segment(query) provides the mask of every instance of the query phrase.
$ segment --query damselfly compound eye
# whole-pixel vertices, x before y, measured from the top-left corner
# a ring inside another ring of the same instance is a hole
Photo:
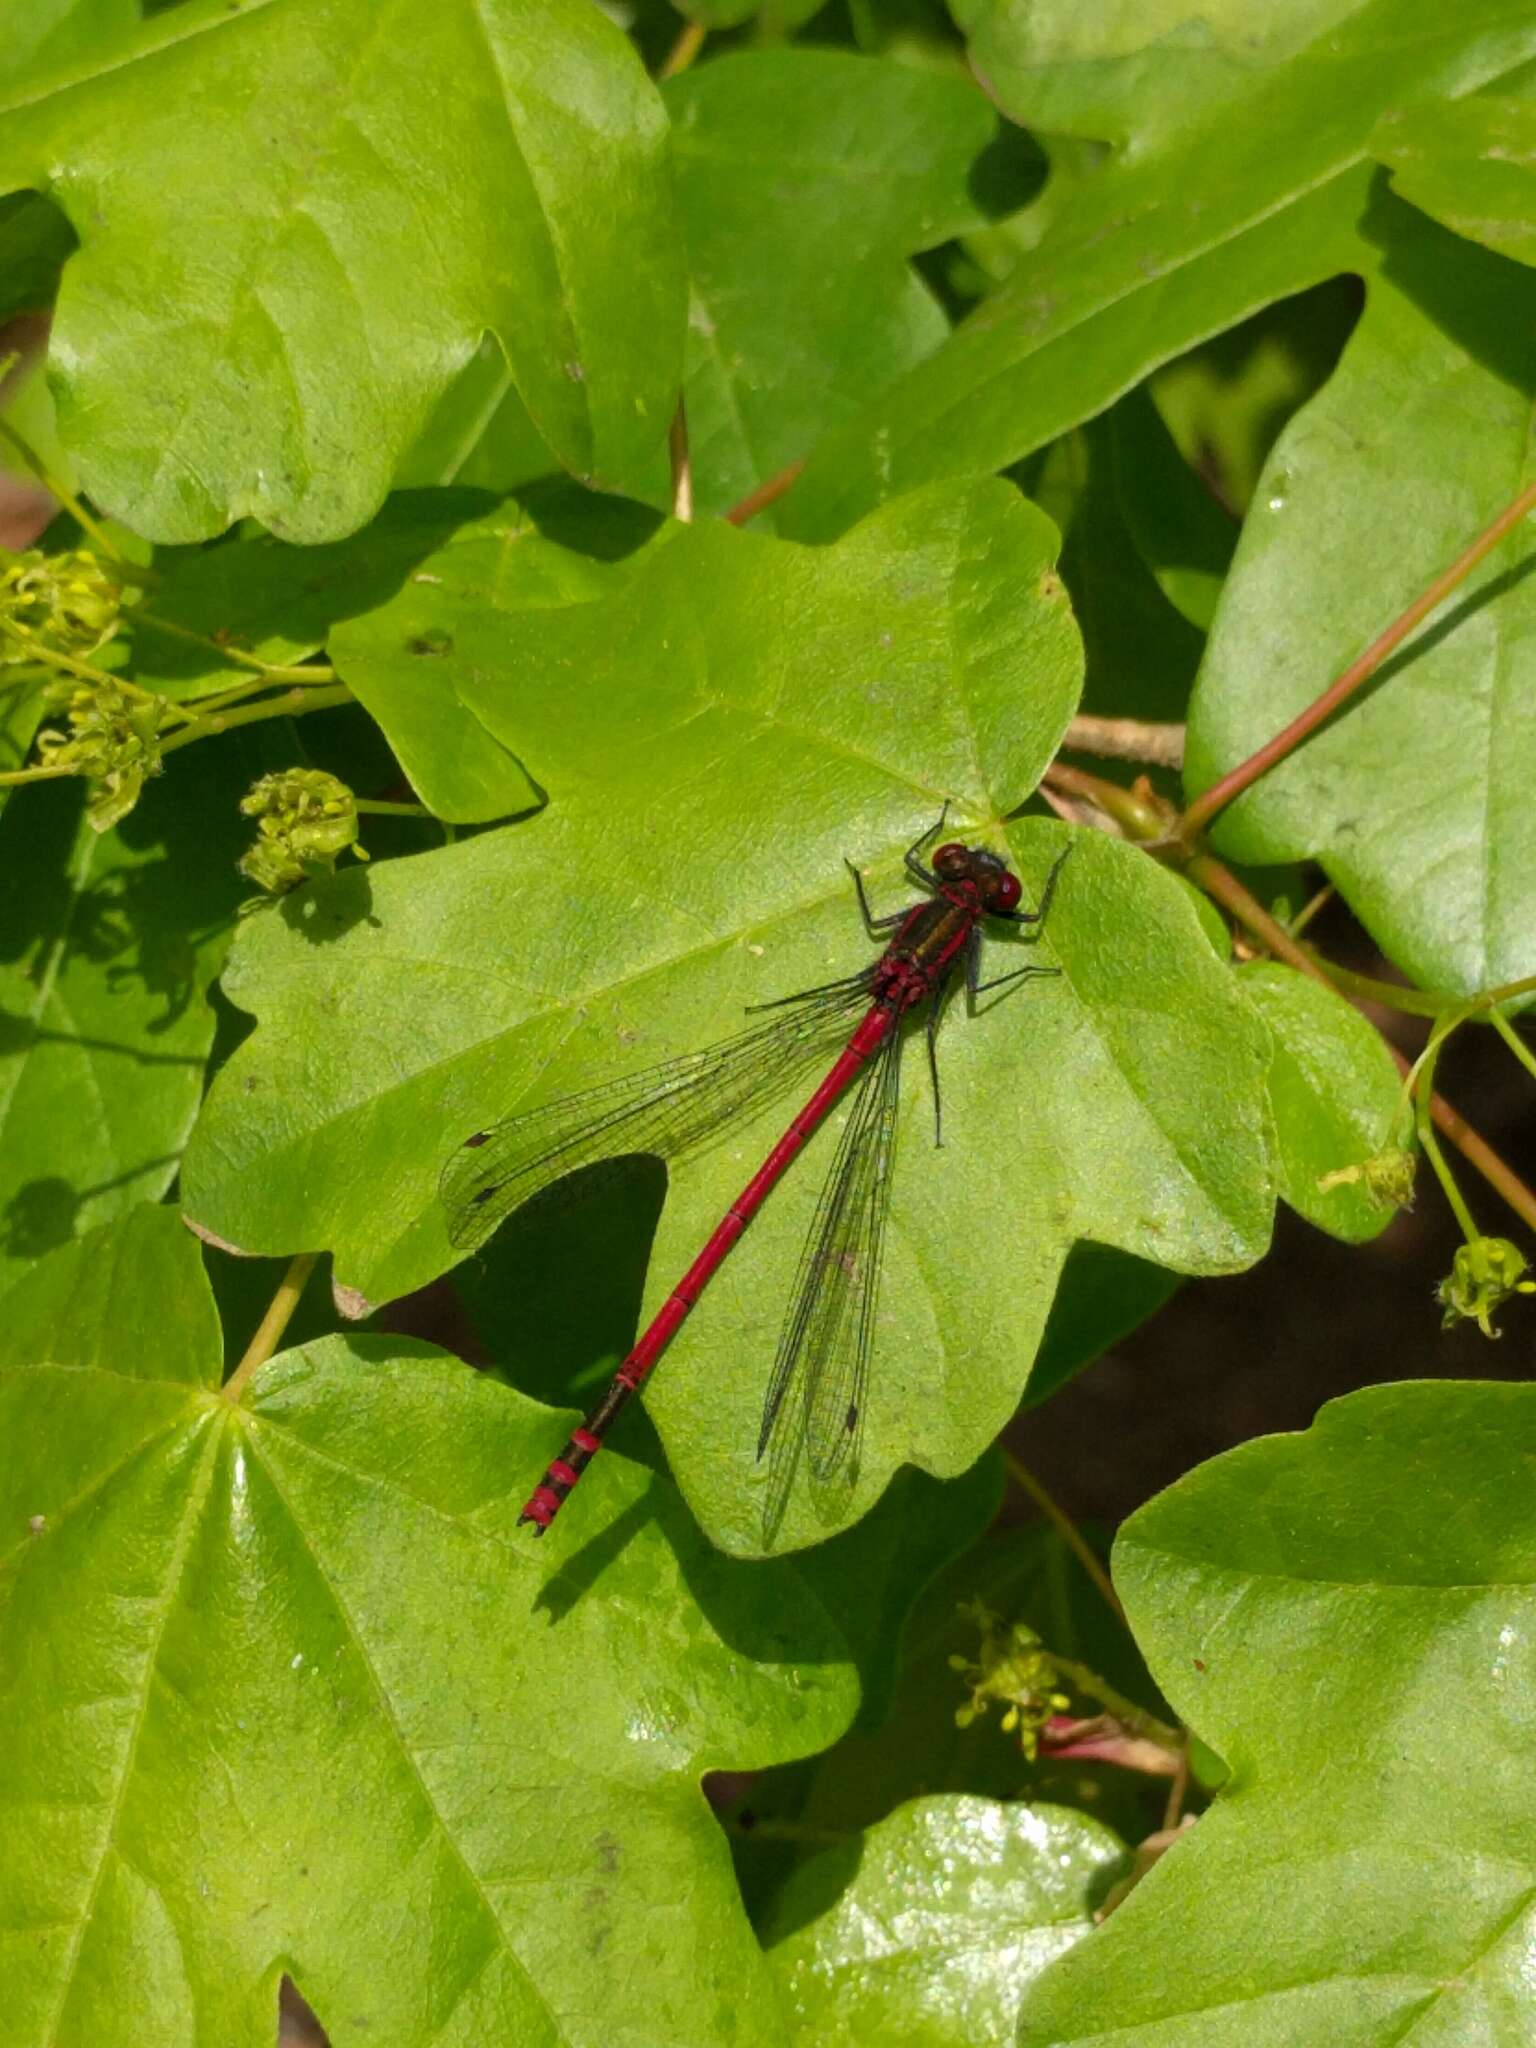
[[[961,842],[948,842],[938,848],[933,857],[933,866],[937,872],[946,873],[960,870],[968,863],[969,851]]]
[[[1005,872],[995,882],[992,893],[992,908],[1002,911],[1010,911],[1017,907],[1022,895],[1021,883],[1015,875]]]

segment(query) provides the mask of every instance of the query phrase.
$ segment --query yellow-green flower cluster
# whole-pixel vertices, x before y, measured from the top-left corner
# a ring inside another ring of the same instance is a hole
[[[1536,1281],[1525,1277],[1529,1262],[1513,1243],[1504,1238],[1480,1237],[1458,1247],[1451,1272],[1439,1285],[1436,1294],[1443,1307],[1443,1326],[1448,1328],[1461,1319],[1475,1320],[1487,1338],[1499,1336],[1492,1322],[1493,1313],[1515,1294],[1536,1294]]]
[[[240,871],[270,894],[282,894],[314,876],[333,871],[337,857],[350,846],[360,860],[369,857],[358,843],[358,821],[354,796],[343,782],[321,770],[294,769],[262,777],[241,802],[241,812],[258,820],[258,840],[239,862]]]
[[[960,1611],[978,1624],[983,1637],[977,1660],[954,1655],[948,1659],[950,1667],[964,1676],[972,1697],[955,1711],[956,1724],[963,1729],[987,1713],[993,1700],[1005,1704],[1002,1726],[1009,1733],[1017,1732],[1021,1749],[1032,1762],[1036,1755],[1039,1735],[1053,1716],[1067,1711],[1071,1698],[1058,1689],[1058,1671],[1035,1632],[1019,1621],[1007,1626],[980,1601],[963,1604]]]
[[[66,713],[69,731],[47,729],[38,734],[37,749],[41,765],[78,774],[92,782],[86,816],[95,830],[104,831],[121,819],[135,805],[147,777],[160,772],[160,726],[171,707],[167,699],[129,688],[104,677],[98,681],[62,682],[48,686],[47,699]]]
[[[81,658],[94,654],[115,635],[122,615],[122,587],[115,574],[96,556],[81,549],[50,555],[33,549],[16,557],[0,573],[0,630],[0,646],[0,665],[11,665],[38,659],[28,639],[50,652]]]

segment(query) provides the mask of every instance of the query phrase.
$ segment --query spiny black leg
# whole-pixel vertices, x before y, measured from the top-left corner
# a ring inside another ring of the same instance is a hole
[[[916,857],[921,849],[941,832],[946,821],[950,801],[946,799],[937,822],[923,833],[909,848],[904,856],[904,865],[909,875],[930,888],[936,884],[936,877]]]
[[[982,994],[1025,978],[1037,976],[1059,976],[1062,970],[1056,967],[1026,966],[985,982],[980,979],[982,934],[979,926],[973,928],[965,948],[965,976],[968,1011],[974,1015],[977,998]]]
[[[1043,927],[1056,887],[1060,871],[1072,848],[1070,843],[1057,857],[1051,868],[1038,911],[1033,912],[1019,911],[990,913],[1013,923],[1023,925],[1037,924]]]
[[[893,929],[903,921],[906,913],[901,911],[877,920],[872,914],[861,875],[854,863],[845,857],[845,863],[853,879],[857,892],[861,913],[868,933],[872,937]]]
[[[973,1003],[977,996],[1025,978],[1042,977],[1059,977],[1062,972],[1061,968],[1030,965],[984,982],[978,982],[968,990]]]

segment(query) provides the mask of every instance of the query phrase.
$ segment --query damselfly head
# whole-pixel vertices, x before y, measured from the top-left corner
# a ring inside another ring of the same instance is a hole
[[[956,841],[939,846],[933,857],[933,870],[944,882],[972,884],[984,910],[1007,913],[1017,907],[1022,895],[1021,884],[999,856],[986,849],[968,847]]]

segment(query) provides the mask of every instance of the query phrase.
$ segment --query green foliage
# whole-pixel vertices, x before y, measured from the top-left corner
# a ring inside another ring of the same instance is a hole
[[[867,1833],[858,1857],[833,1849],[803,1866],[785,1888],[778,1911],[789,1932],[769,1950],[783,1976],[801,2039],[828,2047],[877,2040],[938,2047],[957,2041],[999,2045],[1013,2041],[1018,2008],[1033,1977],[1091,1927],[1087,1901],[1121,1857],[1121,1844],[1101,1825],[1073,1811],[947,1796],[912,1802]]]
[[[1373,151],[1392,171],[1395,190],[1452,229],[1498,252],[1529,263],[1536,258],[1536,234],[1532,227],[1532,173],[1536,166],[1536,108],[1528,97],[1484,94],[1466,101],[1432,103],[1386,117],[1373,137]]]
[[[507,1482],[543,1431],[543,1411],[424,1344],[332,1337],[273,1358],[234,1405],[217,1393],[221,1346],[195,1240],[163,1209],[61,1251],[11,1296],[0,1391],[8,1455],[0,1480],[0,1518],[14,1536],[4,1628],[4,1899],[12,2039],[109,2037],[129,2012],[149,2039],[179,2040],[195,2020],[232,2042],[271,2033],[270,1954],[279,1953],[315,2002],[382,2041],[414,2042],[454,2021],[466,2039],[567,2038],[596,1998],[613,2023],[705,2039],[734,2004],[738,2040],[772,2040],[776,2001],[697,1780],[705,1767],[756,1767],[826,1743],[846,1718],[855,1694],[835,1630],[788,1561],[755,1571],[723,1560],[648,1477],[617,1456],[593,1480],[592,1551],[555,1576],[516,1536]],[[74,1619],[63,1638],[49,1624],[64,1600]]]
[[[854,414],[871,387],[931,354],[948,332],[942,309],[903,258],[960,233],[980,218],[970,171],[998,124],[965,79],[825,50],[742,52],[687,73],[667,88],[692,289],[685,397],[702,509],[722,512]]]
[[[0,925],[6,944],[0,966],[4,1075],[0,1098],[0,1272],[11,1278],[56,1244],[167,1190],[201,1099],[216,1024],[208,989],[226,954],[235,911],[228,878],[243,837],[234,807],[241,789],[238,770],[191,789],[160,779],[133,814],[103,833],[87,822],[69,784],[27,790],[0,815]]]
[[[1515,336],[1536,317],[1536,281],[1529,272],[1394,211],[1387,261],[1332,381],[1283,433],[1265,470],[1225,589],[1191,707],[1188,778],[1197,791],[1280,728],[1425,585],[1531,476],[1527,433],[1536,366]],[[1536,765],[1520,667],[1508,658],[1536,598],[1525,572],[1528,543],[1518,531],[1481,566],[1432,630],[1308,745],[1229,809],[1214,836],[1238,860],[1318,859],[1390,957],[1422,984],[1469,993],[1536,972],[1536,819],[1526,795]]]
[[[1019,2043],[1184,2040],[1214,2044],[1392,2040],[1516,2042],[1531,2030],[1531,1990],[1521,1964],[1529,1941],[1530,1795],[1524,1739],[1533,1697],[1529,1584],[1536,1548],[1528,1475],[1536,1395],[1530,1387],[1418,1383],[1371,1389],[1325,1408],[1308,1433],[1258,1440],[1213,1461],[1133,1517],[1116,1542],[1116,1574],[1136,1629],[1171,1703],[1232,1766],[1222,1798],[1097,1934],[1038,1981],[1025,2001]]]
[[[1254,963],[1240,970],[1247,995],[1271,1029],[1273,1048],[1268,1091],[1274,1119],[1281,1191],[1289,1204],[1312,1224],[1350,1242],[1375,1237],[1393,1217],[1395,1203],[1382,1193],[1382,1175],[1369,1168],[1395,1148],[1406,1126],[1406,1106],[1396,1070],[1380,1034],[1341,997],[1290,968],[1272,962]]]
[[[527,831],[486,836],[398,870],[338,877],[298,917],[252,921],[224,985],[262,1026],[220,1076],[185,1166],[183,1202],[199,1224],[250,1252],[335,1246],[340,1277],[373,1301],[408,1291],[453,1262],[436,1180],[463,1135],[519,1104],[537,1074],[542,1094],[561,1094],[622,1051],[632,1066],[731,1033],[747,1004],[828,979],[858,928],[840,855],[887,861],[934,817],[945,792],[981,823],[1040,773],[1072,703],[1077,650],[1040,515],[994,486],[911,497],[822,552],[702,525],[674,534],[608,603],[526,613],[516,634],[460,603],[451,646],[426,658],[543,784],[568,793]],[[1067,1248],[1082,1235],[1190,1272],[1232,1269],[1263,1249],[1271,1204],[1262,1080],[1268,1041],[1202,937],[1188,896],[1150,864],[1090,835],[1072,851],[1040,949],[1064,974],[1014,997],[1030,1026],[1005,1034],[1002,1008],[945,1031],[947,1146],[898,1186],[894,1224],[913,1249],[883,1293],[881,1344],[902,1399],[870,1406],[854,1513],[871,1504],[903,1461],[946,1475],[968,1467],[1017,1402]],[[720,1336],[765,1372],[817,1185],[806,1174],[775,1193],[776,1230],[753,1233],[675,1344],[651,1405],[686,1493],[719,1542],[743,1551],[762,1545],[763,1492],[753,1473],[758,1376],[718,1383]],[[678,1176],[652,1261],[657,1303],[784,1120],[776,1104]],[[614,822],[690,806],[696,832],[709,814],[700,781],[722,753],[738,756],[719,826],[729,857],[661,873]],[[965,1231],[985,1235],[1011,1275],[1006,1327],[990,1297],[941,1299],[930,1278]],[[576,924],[535,879],[549,870],[660,882],[641,920],[632,889],[599,888]],[[1012,827],[1007,841],[1035,896],[1062,841],[1040,823]],[[904,1106],[902,1149],[931,1151],[931,1104],[915,1085]],[[992,1176],[1018,1177],[1030,1194],[1007,1216],[991,1202]],[[827,1528],[806,1502],[779,1541],[816,1540]],[[413,611],[389,631],[407,651],[425,636]],[[336,1017],[322,1052],[303,1022],[317,1012]],[[1135,1030],[1121,1007],[1128,974],[1138,988]],[[558,998],[533,962],[562,961]],[[1031,1089],[1042,1070],[1055,1077],[1047,1105]]]
[[[0,592],[0,2028],[7,2048],[269,2048],[284,1973],[341,2043],[1105,2043],[1141,2048],[1530,2040],[1530,1388],[1431,1378],[1483,1350],[1516,1378],[1529,1349],[1536,1196],[1477,1123],[1536,1084],[1532,669],[1532,12],[1517,0],[1068,5],[1062,0],[241,0],[19,0],[0,51],[0,442],[6,470],[58,504],[42,533],[12,492]],[[488,1126],[759,1028],[745,1013],[877,961],[845,862],[886,917],[921,895],[901,855],[943,816],[945,835],[1003,857],[1044,926],[985,919],[981,993],[952,978],[935,1033],[943,1146],[919,1013],[907,1019],[886,1232],[814,1244],[850,1112],[841,1098],[698,1299],[680,1279],[785,1132],[867,1000],[733,1120],[565,1180],[491,1230],[450,1226],[440,1176]],[[1402,1293],[1369,1389],[1183,1474],[1120,1419],[1131,1374],[1156,1375],[1174,1449],[1287,1421],[1281,1391],[1333,1350],[1340,1295],[1300,1284],[1283,1329],[1245,1332],[1242,1394],[1181,1434],[1201,1289],[1267,1256],[1280,1202]],[[846,1484],[805,1468],[794,1401],[761,1458],[763,1400],[801,1280],[861,1281],[883,1247],[867,1386],[840,1389]],[[654,1315],[691,1309],[554,1528],[536,1541],[519,1509]],[[1113,1533],[1078,1529],[1054,1494],[1146,1503]],[[1507,1084],[1466,1101],[1479,1034]]]
[[[200,540],[248,512],[290,538],[315,542],[348,533],[381,503],[397,457],[485,328],[497,334],[523,401],[563,462],[594,482],[623,483],[664,434],[681,339],[684,271],[667,201],[665,117],[631,50],[588,0],[405,0],[382,15],[370,0],[328,0],[318,13],[279,6],[158,17],[133,57],[16,108],[0,132],[0,184],[47,191],[82,242],[62,287],[52,365],[62,424],[84,484],[154,540]]]
[[[1283,65],[1226,70],[1230,85],[1190,118],[1161,118],[1138,147],[1085,182],[1005,286],[924,363],[872,399],[858,419],[823,442],[794,498],[790,530],[811,537],[839,531],[874,502],[938,477],[985,473],[1022,457],[1104,406],[1172,356],[1268,302],[1341,270],[1371,267],[1371,248],[1362,231],[1371,185],[1368,145],[1376,118],[1408,94],[1457,96],[1488,82],[1536,51],[1536,26],[1518,0],[1475,0],[1448,13],[1436,0],[1376,0],[1355,12],[1345,36],[1330,31],[1322,6],[1318,35]],[[1150,51],[1127,75],[1132,99],[1178,110],[1187,63],[1178,45]],[[990,68],[982,67],[1007,112],[1034,122],[1041,73]],[[1032,21],[1034,9],[983,0],[968,10],[978,23]]]

